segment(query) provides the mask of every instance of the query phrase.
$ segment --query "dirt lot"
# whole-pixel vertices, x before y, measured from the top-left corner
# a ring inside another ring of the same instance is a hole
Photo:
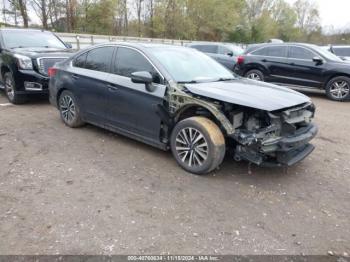
[[[248,164],[226,159],[220,170],[208,176],[200,177],[188,174],[179,168],[170,154],[92,126],[76,129],[66,128],[60,120],[57,111],[44,100],[37,100],[22,106],[7,105],[4,96],[0,94],[0,254],[201,254],[325,254],[329,251],[339,254],[350,251],[350,103],[331,102],[321,95],[310,94],[318,108],[316,122],[321,129],[314,143],[317,148],[311,156],[297,166],[287,169],[271,169],[252,167],[252,173],[248,175]]]

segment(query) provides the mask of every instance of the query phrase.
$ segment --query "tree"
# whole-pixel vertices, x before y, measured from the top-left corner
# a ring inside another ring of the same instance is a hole
[[[297,15],[297,26],[303,31],[307,33],[311,33],[313,31],[317,31],[320,26],[320,21],[319,12],[315,2],[308,0],[297,0],[294,5],[295,10]]]
[[[48,29],[48,23],[49,9],[46,0],[31,0],[32,6],[35,12],[40,19],[42,23],[42,25],[44,29]]]
[[[29,20],[27,12],[27,1],[25,0],[9,0],[10,5],[12,6],[14,10],[15,19],[17,22],[17,12],[15,11],[19,10],[20,12],[20,14],[23,20],[23,26],[26,28],[28,28],[29,22]]]

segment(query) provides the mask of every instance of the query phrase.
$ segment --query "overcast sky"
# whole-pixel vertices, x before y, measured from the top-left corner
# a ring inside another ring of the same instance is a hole
[[[334,29],[346,29],[346,28],[350,29],[350,0],[308,0],[313,1],[319,6],[320,14],[322,25],[326,31],[330,27],[334,26]],[[292,4],[297,0],[286,0]]]

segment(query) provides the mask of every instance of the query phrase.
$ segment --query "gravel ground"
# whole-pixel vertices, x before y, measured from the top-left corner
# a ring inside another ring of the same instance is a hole
[[[191,175],[179,168],[169,152],[165,152],[89,125],[79,129],[66,128],[59,118],[57,111],[44,100],[36,100],[21,106],[9,105],[1,92],[0,95],[0,254],[203,254],[326,254],[330,251],[336,254],[350,253],[350,128],[349,113],[350,103],[338,103],[327,100],[323,95],[311,94],[317,108],[316,122],[321,129],[314,141],[316,148],[312,155],[296,166],[286,169],[270,169],[253,166],[250,175],[247,162],[237,163],[227,158],[219,170],[210,175],[202,177]]]

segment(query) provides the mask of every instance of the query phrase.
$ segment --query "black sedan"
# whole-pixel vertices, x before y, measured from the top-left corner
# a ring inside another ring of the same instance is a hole
[[[240,75],[251,79],[304,88],[324,89],[329,98],[336,101],[344,101],[350,99],[350,63],[345,62],[334,54],[318,46],[309,44],[291,43],[281,43],[277,44],[263,44],[255,45],[247,49],[244,55],[239,57],[234,71]]]
[[[49,86],[51,103],[59,109],[62,120],[68,127],[78,127],[87,122],[102,127],[165,150],[170,148],[178,164],[187,171],[197,174],[207,173],[218,167],[223,160],[227,149],[233,152],[233,158],[238,161],[246,160],[259,165],[292,165],[300,161],[312,152],[314,148],[309,142],[317,134],[317,128],[312,122],[315,109],[309,98],[292,90],[235,76],[227,69],[206,55],[190,48],[147,44],[115,43],[96,46],[82,51],[65,61],[49,69],[50,81]]]

